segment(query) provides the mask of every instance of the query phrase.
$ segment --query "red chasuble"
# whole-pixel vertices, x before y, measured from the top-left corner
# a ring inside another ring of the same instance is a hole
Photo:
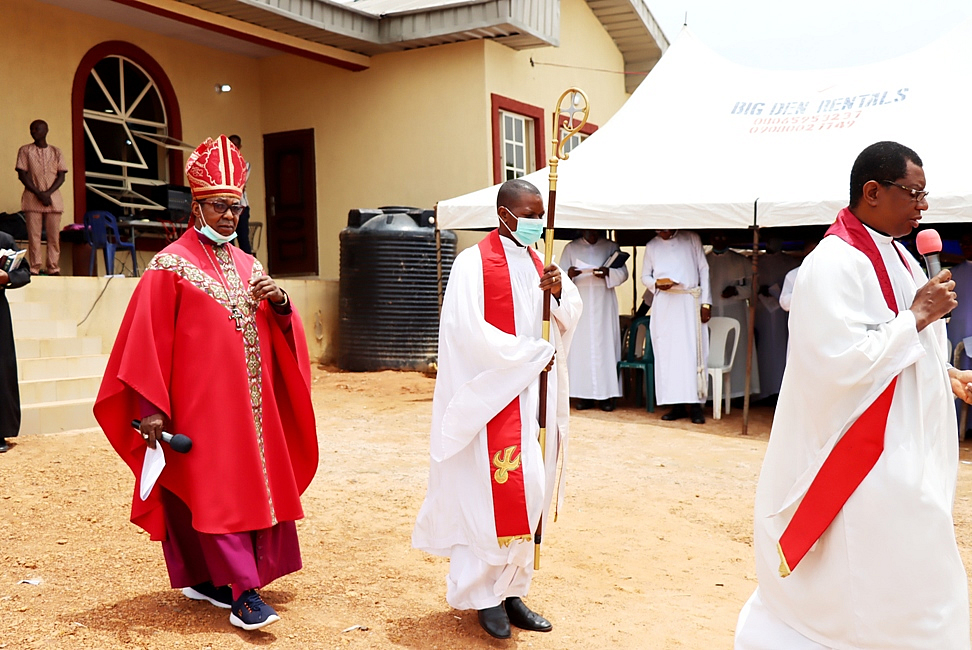
[[[192,228],[156,256],[135,290],[117,336],[94,409],[98,421],[116,451],[136,475],[131,520],[158,540],[165,539],[165,526],[159,492],[160,485],[175,494],[190,508],[194,530],[215,534],[260,530],[303,517],[299,497],[315,475],[318,457],[315,420],[310,397],[310,366],[302,325],[295,310],[290,317],[276,315],[266,301],[254,302],[247,291],[250,277],[264,273],[260,262],[231,245],[216,247],[203,244]],[[130,421],[140,417],[140,398],[148,401],[166,415],[169,432],[185,434],[194,441],[190,453],[180,455],[165,447],[166,466],[146,502],[139,498],[139,482],[146,445]],[[234,305],[241,317],[233,317]]]
[[[495,524],[498,543],[503,547],[516,539],[528,540],[532,539],[526,504],[523,472],[520,460],[522,434],[520,400],[519,395],[486,424],[488,456],[491,460],[491,483]],[[498,230],[493,230],[479,245],[483,268],[484,292],[484,319],[491,325],[508,334],[516,335],[513,295],[507,260]],[[540,277],[543,267],[536,253],[527,247]]]
[[[874,466],[884,450],[884,437],[897,379],[896,376],[889,385],[857,419],[836,444],[822,465],[780,539],[778,546],[781,561],[780,572],[782,577],[788,576],[825,531],[850,497]],[[824,236],[835,235],[866,255],[872,264],[888,307],[897,315],[898,309],[889,274],[877,246],[858,218],[846,208],[839,213],[835,222]],[[895,248],[906,267],[910,269],[899,251]]]

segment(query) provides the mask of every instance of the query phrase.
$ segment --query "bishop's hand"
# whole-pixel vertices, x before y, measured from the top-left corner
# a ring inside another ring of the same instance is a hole
[[[255,300],[260,301],[266,299],[278,305],[285,302],[286,296],[271,277],[267,275],[262,275],[250,279],[250,290],[251,294]]]
[[[162,434],[164,426],[164,417],[160,412],[152,415],[142,418],[139,426],[139,430],[148,447],[155,449],[158,440],[162,440]]]

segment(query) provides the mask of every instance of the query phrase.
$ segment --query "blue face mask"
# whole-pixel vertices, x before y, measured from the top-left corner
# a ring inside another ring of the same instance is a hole
[[[521,218],[512,213],[509,209],[504,207],[504,208],[517,222],[517,227],[515,231],[510,230],[508,225],[507,229],[517,242],[526,247],[531,246],[540,240],[543,235],[544,229],[543,219],[531,219]],[[500,222],[505,225],[505,222]]]
[[[215,243],[221,245],[225,244],[234,240],[237,236],[236,232],[229,236],[223,236],[203,221],[203,227],[196,227],[197,232],[203,235]]]

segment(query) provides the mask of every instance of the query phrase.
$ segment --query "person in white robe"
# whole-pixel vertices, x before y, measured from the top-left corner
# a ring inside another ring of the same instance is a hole
[[[729,248],[727,235],[723,232],[718,232],[711,237],[712,249],[706,256],[709,268],[712,297],[712,316],[732,318],[739,322],[740,328],[739,340],[730,378],[730,397],[736,398],[745,396],[747,338],[749,334],[749,302],[752,298],[752,264],[749,258]],[[750,389],[750,394],[759,394],[759,379],[757,355],[754,345]]]
[[[505,182],[496,198],[500,226],[478,245],[462,251],[454,260],[443,302],[439,335],[438,370],[433,402],[429,486],[412,535],[413,547],[450,559],[446,598],[452,608],[478,610],[479,623],[492,637],[510,638],[512,625],[526,630],[549,631],[552,624],[523,604],[533,576],[534,544],[532,535],[542,517],[544,529],[552,518],[551,497],[556,487],[562,497],[562,476],[557,476],[558,455],[568,446],[569,386],[566,366],[571,340],[583,308],[576,286],[553,264],[541,270],[542,263],[530,245],[539,239],[544,210],[542,198],[534,186],[519,179]],[[543,458],[538,440],[539,376],[547,368],[546,448]],[[550,343],[541,338],[543,289],[551,289]],[[490,453],[499,420],[507,423],[499,432],[513,437],[509,446]],[[493,319],[497,310],[507,314],[510,333]]]
[[[780,293],[778,300],[781,309],[787,312],[790,311],[793,289],[799,268],[800,267],[796,267],[787,272]],[[814,239],[805,243],[802,257],[805,259],[816,247],[818,240]]]
[[[621,344],[618,301],[615,288],[628,279],[628,269],[623,265],[617,268],[606,267],[605,262],[621,249],[616,243],[602,236],[602,232],[597,230],[584,230],[581,236],[566,245],[561,255],[560,264],[577,287],[584,305],[583,313],[574,335],[568,362],[570,385],[570,397],[575,399],[577,410],[591,408],[596,400],[602,411],[614,410],[613,398],[621,396],[617,364],[621,357]]]
[[[653,296],[651,310],[650,331],[654,357],[656,400],[659,405],[675,405],[661,418],[667,422],[690,416],[693,423],[701,424],[705,421],[702,409],[707,393],[708,328],[705,324],[711,316],[711,297],[708,266],[700,238],[694,231],[658,230],[657,235],[646,244],[641,280]]]
[[[952,369],[945,360],[945,327],[940,318],[957,305],[948,270],[927,281],[915,259],[891,238],[910,234],[926,208],[924,172],[917,154],[897,143],[880,142],[863,150],[851,173],[851,201],[797,274],[791,302],[789,358],[756,493],[754,541],[758,587],[741,611],[736,631],[735,650],[968,650],[970,646],[968,581],[955,539],[952,511],[957,476],[958,452],[952,395],[972,402],[972,372]]]
[[[960,240],[961,249],[966,261],[951,268],[952,277],[956,284],[956,292],[959,305],[951,314],[947,326],[948,336],[954,347],[960,342],[972,337],[972,234],[964,234]],[[965,347],[969,350],[971,342],[967,341]]]
[[[951,268],[952,277],[956,284],[958,306],[950,315],[947,326],[948,337],[954,349],[958,348],[959,343],[964,341],[964,354],[960,354],[956,368],[972,368],[972,308],[972,234],[964,234],[960,239],[960,244],[965,261]],[[965,439],[972,437],[972,430],[969,426],[968,415],[966,415],[966,430],[958,432],[960,436]],[[961,414],[963,410],[970,411],[962,402],[956,402],[957,413]]]
[[[779,393],[786,362],[788,331],[787,323],[788,313],[780,307],[779,299],[786,274],[800,264],[798,259],[782,251],[783,241],[776,237],[767,242],[767,251],[758,258],[758,290],[755,324],[757,355],[760,380],[760,398],[764,399],[775,396]]]

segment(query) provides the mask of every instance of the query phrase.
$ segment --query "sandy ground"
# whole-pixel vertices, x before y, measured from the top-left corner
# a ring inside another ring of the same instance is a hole
[[[410,532],[426,488],[428,435],[433,380],[416,373],[345,374],[317,368],[313,383],[322,461],[317,476],[302,500],[307,517],[298,524],[305,568],[270,585],[261,592],[283,619],[261,632],[246,633],[230,626],[226,611],[188,600],[168,585],[160,548],[128,521],[133,478],[99,432],[20,437],[0,459],[0,648],[309,648],[367,648],[708,649],[730,648],[737,612],[755,586],[751,541],[752,500],[772,414],[769,409],[754,409],[749,436],[740,436],[740,411],[702,426],[664,423],[632,405],[609,414],[598,411],[573,412],[567,504],[544,540],[543,561],[527,602],[554,622],[549,635],[515,631],[512,641],[491,640],[479,627],[474,612],[452,610],[444,600],[447,561],[410,549]],[[970,449],[963,448],[956,513],[957,536],[967,565],[972,557],[972,474]],[[40,585],[18,583],[25,579],[41,579]]]

